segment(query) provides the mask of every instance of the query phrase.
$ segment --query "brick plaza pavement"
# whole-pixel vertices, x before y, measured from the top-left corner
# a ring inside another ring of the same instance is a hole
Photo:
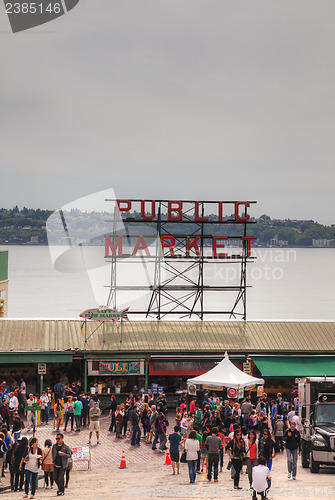
[[[219,473],[219,483],[208,482],[205,473],[198,475],[194,485],[189,485],[188,469],[187,464],[181,464],[180,475],[172,476],[171,466],[164,466],[165,455],[153,450],[142,441],[141,446],[131,446],[129,439],[116,440],[115,434],[108,431],[109,423],[108,417],[102,417],[100,438],[102,445],[96,446],[96,436],[92,436],[91,452],[92,456],[92,471],[83,472],[86,464],[78,464],[73,468],[77,471],[71,475],[69,490],[65,494],[71,496],[71,500],[83,500],[83,490],[88,498],[98,494],[108,500],[114,498],[118,500],[150,498],[165,498],[174,499],[181,498],[185,500],[207,498],[213,499],[230,498],[251,498],[247,476],[244,472],[241,476],[241,491],[233,490],[233,483],[226,468],[228,458],[226,456],[223,473]],[[270,499],[279,500],[292,498],[296,499],[326,500],[335,498],[335,468],[322,468],[319,474],[313,474],[307,469],[302,469],[299,458],[297,482],[287,478],[286,453],[280,453],[274,460],[272,479],[273,487],[269,495]],[[89,430],[85,429],[79,433],[68,431],[64,433],[66,443],[71,447],[87,446]],[[54,444],[56,432],[52,420],[50,425],[38,427],[36,434],[42,447],[46,438],[50,438]],[[44,490],[41,481],[37,496],[44,500],[48,500],[56,496],[56,490]],[[118,469],[123,450],[125,450],[128,469],[122,470]],[[14,499],[23,498],[21,493],[11,493],[0,489],[0,494]],[[3,484],[8,487],[9,481],[7,472]],[[25,429],[22,435],[29,436],[33,434]]]
[[[141,446],[131,446],[129,437],[120,439],[116,439],[114,432],[108,431],[110,420],[108,416],[102,416],[100,420],[100,445],[96,445],[96,438],[95,431],[92,435],[90,448],[91,452],[92,465],[107,466],[113,464],[120,464],[123,449],[125,451],[127,463],[139,463],[157,461],[157,464],[161,464],[163,459],[164,454],[151,450],[151,445],[145,444],[145,440],[141,438]],[[69,424],[66,432],[63,431],[63,426],[59,427],[64,436],[64,442],[72,448],[78,447],[87,446],[89,433],[88,427],[82,428],[80,432],[69,431]],[[35,434],[39,441],[39,444],[43,446],[46,439],[51,439],[55,444],[56,431],[53,426],[53,420],[50,420],[48,425],[43,425],[38,426]],[[22,431],[21,436],[31,437],[33,434],[26,429]],[[76,467],[84,468],[84,464],[77,464]]]

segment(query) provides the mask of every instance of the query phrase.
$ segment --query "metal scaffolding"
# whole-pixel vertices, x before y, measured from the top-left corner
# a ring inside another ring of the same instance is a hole
[[[111,265],[110,288],[107,305],[117,306],[117,291],[147,290],[151,292],[147,308],[139,310],[130,310],[129,315],[137,314],[158,319],[171,315],[178,315],[182,317],[197,317],[202,320],[206,316],[227,315],[231,318],[241,318],[246,321],[247,311],[246,293],[247,289],[247,263],[255,259],[248,254],[248,240],[241,240],[242,236],[247,237],[247,228],[249,224],[255,224],[253,220],[238,220],[227,217],[220,220],[214,217],[205,219],[205,206],[220,202],[206,201],[193,202],[189,201],[183,202],[192,206],[184,212],[181,220],[169,220],[167,216],[168,200],[156,200],[157,212],[151,220],[145,220],[145,224],[156,230],[156,238],[155,255],[127,255],[127,262],[141,259],[144,266],[149,262],[154,262],[154,273],[151,285],[117,285],[117,262],[124,260],[125,256],[119,256],[116,251],[110,256],[105,257]],[[242,241],[242,246],[238,248],[239,254],[223,256],[206,255],[209,242],[213,242],[216,235],[211,233],[216,224],[238,228],[237,232],[224,238],[228,240],[238,239]],[[215,263],[221,265],[229,263],[239,268],[239,280],[234,286],[224,282],[219,284],[206,284],[204,278],[205,268]],[[233,296],[230,307],[209,309],[205,302],[205,296],[209,293],[230,292]],[[138,232],[130,235],[129,226],[144,223],[143,219],[128,215],[122,219],[125,228],[127,240],[138,237]],[[113,245],[117,243],[118,234],[116,234],[117,224],[121,217],[116,208],[114,212],[113,219],[107,222],[113,222],[113,230],[110,236]],[[162,237],[167,239],[171,238],[174,242],[173,256],[170,247],[162,248],[161,241]],[[198,244],[186,247],[191,237]],[[194,215],[194,203],[197,203],[197,219]],[[181,232],[175,231],[178,227],[187,229]],[[230,201],[221,203],[239,203]],[[130,200],[137,203],[141,200]],[[246,202],[250,204],[256,202]]]

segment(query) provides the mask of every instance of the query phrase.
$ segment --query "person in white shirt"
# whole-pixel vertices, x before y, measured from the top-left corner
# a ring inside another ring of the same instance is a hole
[[[19,391],[21,395],[23,408],[24,412],[26,411],[25,408],[26,403],[27,399],[26,394],[26,384],[23,377],[21,377],[20,380],[20,386]]]
[[[295,411],[294,406],[291,406],[291,411],[287,413],[289,414],[287,415],[289,424],[291,423],[292,418],[295,414]]]
[[[200,449],[196,431],[192,430],[190,433],[189,437],[185,442],[186,458],[188,463],[190,483],[194,483],[196,476],[196,466],[198,457],[198,453],[199,449]],[[181,443],[185,441],[183,440]]]
[[[296,425],[296,429],[299,430],[299,416],[297,411],[296,411],[294,416],[292,417],[291,422],[294,422]]]
[[[9,406],[10,416],[10,422],[12,425],[14,418],[13,416],[15,412],[18,412],[18,400],[16,396],[15,396],[13,392],[12,391],[9,395],[8,406]]]
[[[18,400],[16,396],[15,396],[13,392],[11,392],[9,396],[9,407],[10,411],[18,410]]]
[[[44,390],[40,399],[41,403],[41,423],[49,424],[48,423],[48,417],[49,417],[48,413],[48,409],[49,397]]]
[[[258,457],[258,466],[253,467],[252,471],[252,475],[253,479],[252,483],[253,497],[252,495],[253,500],[257,500],[257,494],[261,494],[261,500],[266,499],[266,493],[268,486],[267,479],[271,479],[271,473],[268,467],[266,467],[266,459],[263,457]]]

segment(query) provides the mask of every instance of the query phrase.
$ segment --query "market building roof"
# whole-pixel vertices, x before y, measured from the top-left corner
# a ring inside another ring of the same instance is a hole
[[[20,320],[0,319],[0,355],[29,351],[59,353],[72,351],[89,352],[158,353],[202,354],[217,352],[260,354],[277,353],[318,354],[335,354],[335,322],[298,322],[214,321],[123,321],[121,335],[121,323],[106,322],[97,329],[100,323],[77,320]]]

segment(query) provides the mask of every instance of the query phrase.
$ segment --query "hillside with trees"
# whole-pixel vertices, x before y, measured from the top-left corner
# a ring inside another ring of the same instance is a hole
[[[257,219],[252,219],[255,224],[248,225],[248,235],[257,236],[257,241],[252,245],[256,246],[313,247],[313,240],[324,240],[320,246],[335,246],[335,224],[325,226],[311,220],[286,220],[273,219],[264,213]],[[0,209],[0,244],[36,244],[47,245],[46,221],[53,212],[51,210],[31,209],[25,208],[19,209],[17,205],[14,209]],[[206,226],[206,233],[215,236],[228,236],[241,234],[242,226],[231,224],[223,225],[215,224]],[[128,227],[132,234],[145,234],[146,232],[143,226],[154,227],[144,222],[136,224],[127,221]],[[181,231],[180,225],[170,222],[168,228],[169,232],[177,234]],[[191,234],[194,229],[191,222],[183,225],[182,231]],[[81,217],[82,230],[88,235],[89,231],[85,217]],[[139,218],[139,214],[126,214],[127,217]],[[106,228],[102,228],[102,233],[106,233]],[[78,215],[69,213],[69,217]],[[213,214],[212,219],[216,218]]]

